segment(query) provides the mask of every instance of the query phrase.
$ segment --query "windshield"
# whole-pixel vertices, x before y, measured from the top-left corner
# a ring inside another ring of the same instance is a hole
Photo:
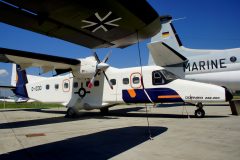
[[[179,77],[172,73],[166,70],[161,70],[162,74],[163,74],[167,81],[172,81],[179,78]]]

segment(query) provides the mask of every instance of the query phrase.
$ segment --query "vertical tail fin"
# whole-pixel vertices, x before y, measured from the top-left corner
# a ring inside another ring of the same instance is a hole
[[[161,41],[174,48],[177,47],[181,47],[182,45],[182,43],[172,23],[172,17],[170,16],[163,16],[159,18],[161,19],[160,20],[162,24],[162,28],[160,32],[156,35],[153,38],[152,36],[151,42]]]
[[[26,89],[26,85],[28,82],[26,72],[25,70],[21,70],[21,69],[20,65],[18,65],[14,64],[12,68],[12,75],[11,84],[16,87],[13,91],[17,96],[21,96],[27,98],[28,98],[28,94]]]
[[[170,16],[162,16],[161,18],[160,16],[161,25],[162,23],[162,28],[160,32],[153,37],[151,38],[151,42],[162,42],[166,44],[172,48],[173,49],[177,51],[179,50],[179,49],[182,45],[182,43],[172,23],[172,17]],[[149,65],[153,65],[155,64],[152,58],[151,53],[149,55],[149,59],[148,63]]]

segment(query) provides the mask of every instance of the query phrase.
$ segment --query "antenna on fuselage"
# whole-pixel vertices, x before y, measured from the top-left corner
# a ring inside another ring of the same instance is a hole
[[[184,20],[188,18],[186,17],[182,17],[178,18],[172,19],[172,21]]]

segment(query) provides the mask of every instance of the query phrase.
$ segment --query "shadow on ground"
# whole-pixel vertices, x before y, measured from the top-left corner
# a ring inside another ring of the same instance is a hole
[[[59,117],[54,117],[39,119],[28,120],[22,121],[13,122],[1,123],[0,125],[0,129],[6,129],[17,128],[34,126],[52,124],[66,122],[83,120],[90,119],[117,119],[120,117],[139,117],[160,118],[171,118],[175,119],[182,118],[187,118],[189,117],[185,114],[186,115],[178,114],[165,114],[149,112],[147,115],[144,107],[128,107],[130,108],[116,109],[110,110],[110,112],[106,115],[105,116],[101,115],[99,111],[94,112],[94,111],[89,112],[85,111],[80,113],[76,118],[64,118],[65,113],[67,112],[63,111],[59,111],[43,109],[24,109],[24,111],[34,112],[51,113],[61,114],[64,116]],[[207,115],[203,118],[223,118],[228,117],[230,116],[212,115]],[[195,116],[191,115],[190,114],[190,118],[195,118]],[[11,110],[7,110],[8,113]]]
[[[70,159],[68,160],[81,159],[85,159],[92,160],[90,159],[99,160],[103,160],[111,158],[120,154],[121,153],[126,151],[149,140],[148,129],[147,127],[138,126],[129,127],[116,129],[112,129],[100,132],[82,136],[72,138],[61,141],[51,143],[37,146],[16,151],[5,154],[0,155],[0,160],[32,159],[37,160],[51,160],[56,159],[61,160]],[[152,137],[155,137],[167,131],[167,127],[151,127]]]
[[[6,129],[17,128],[28,127],[41,125],[54,124],[67,122],[83,120],[88,119],[118,119],[115,117],[107,117],[103,116],[98,113],[89,113],[91,112],[84,114],[80,115],[76,118],[65,118],[64,116],[62,117],[54,117],[38,119],[28,120],[12,122],[2,123],[0,125],[0,129]]]
[[[148,111],[148,114],[146,114],[146,111],[144,107],[137,107],[133,108],[129,108],[121,109],[111,110],[108,115],[110,116],[117,117],[142,117],[159,118],[172,118],[176,119],[181,118],[187,118],[189,117],[185,114],[174,114],[156,113],[151,112],[153,111]],[[230,116],[212,115],[207,115],[203,118],[223,118],[228,117]],[[197,118],[193,115],[190,115],[190,118]],[[132,112],[132,111],[136,111],[137,112]],[[161,109],[160,107],[159,109]]]

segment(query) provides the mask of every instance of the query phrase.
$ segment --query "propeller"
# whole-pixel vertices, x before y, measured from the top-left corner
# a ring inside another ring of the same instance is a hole
[[[88,88],[92,88],[93,87],[93,83],[95,78],[98,74],[98,73],[102,72],[104,75],[104,76],[106,79],[111,89],[113,89],[112,83],[110,81],[108,77],[105,72],[106,70],[109,66],[106,62],[107,62],[112,52],[110,51],[105,57],[102,62],[101,60],[100,62],[100,60],[97,54],[96,53],[95,51],[93,54],[97,62],[96,69],[96,71],[94,75],[91,79],[88,85]]]

